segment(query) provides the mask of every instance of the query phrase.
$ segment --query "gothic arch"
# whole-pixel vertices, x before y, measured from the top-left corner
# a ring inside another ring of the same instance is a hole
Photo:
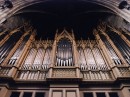
[[[120,0],[113,0],[115,1],[111,0],[107,1],[109,0],[90,0],[92,1],[88,0],[80,0],[84,2],[96,3],[97,4],[105,7],[116,13],[118,15],[123,18],[129,22],[130,22],[130,17],[129,19],[130,15],[130,11],[126,10],[127,9],[121,10],[119,9],[118,6],[120,2]],[[28,0],[30,1],[22,0],[23,1],[19,0],[13,0],[13,5],[15,6],[11,9],[8,9],[1,11],[1,15],[0,20],[2,20],[4,18],[8,18],[15,14],[16,13],[20,10],[28,6],[30,6],[34,4],[45,2],[49,1],[51,0]],[[128,2],[129,4],[129,1]]]

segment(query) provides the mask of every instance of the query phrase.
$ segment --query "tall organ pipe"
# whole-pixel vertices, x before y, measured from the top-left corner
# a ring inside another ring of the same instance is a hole
[[[25,68],[26,69],[30,67],[31,66],[36,53],[36,48],[31,48],[25,61],[23,65]]]
[[[33,65],[38,65],[42,64],[42,62],[44,54],[44,48],[38,48],[38,50],[36,56],[34,60]]]
[[[51,47],[47,47],[46,50],[44,58],[42,65],[42,69],[48,69],[48,68],[51,63],[51,52],[52,48]]]
[[[21,54],[25,44],[27,41],[29,37],[29,35],[25,36],[22,42],[16,51],[13,55],[8,62],[8,65],[14,65],[19,58]]]
[[[125,42],[117,33],[113,32],[109,32],[107,33],[108,35],[114,43],[121,53],[126,61],[127,61],[127,62],[130,66],[130,48]]]
[[[84,52],[82,47],[78,47],[78,50],[80,57],[79,56],[80,62],[80,66],[82,70],[85,70],[87,67],[87,62],[86,61]]]
[[[86,47],[85,49],[86,59],[88,64],[87,64],[89,69],[93,69],[96,65],[96,63],[93,56],[92,51],[90,47]]]
[[[3,61],[7,56],[11,50],[20,38],[20,36],[23,34],[20,32],[16,32],[18,33],[15,33],[12,35],[10,37],[0,48],[0,65]]]
[[[100,69],[107,69],[108,68],[106,64],[100,51],[98,47],[96,45],[92,50],[97,64]]]
[[[73,66],[73,57],[72,50],[72,46],[70,41],[66,39],[61,39],[58,43],[57,50],[56,59],[57,63],[56,61],[56,66]]]
[[[102,34],[100,34],[100,36],[105,45],[108,50],[109,55],[110,53],[111,58],[114,62],[116,65],[121,65],[122,63],[118,56],[115,52],[111,45],[107,40],[105,36]]]

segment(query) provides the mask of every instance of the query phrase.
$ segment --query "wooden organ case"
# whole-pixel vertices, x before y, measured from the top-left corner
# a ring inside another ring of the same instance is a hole
[[[108,83],[110,84],[116,81],[116,80],[125,79],[125,78],[130,79],[130,36],[126,30],[120,31],[115,29],[110,26],[104,25],[106,27],[100,26],[92,32],[96,38],[93,40],[89,39],[83,40],[76,40],[73,32],[69,32],[65,29],[61,32],[56,33],[54,40],[36,40],[36,31],[29,27],[27,31],[20,31],[21,28],[15,29],[12,31],[5,31],[5,33],[0,35],[0,83],[6,83],[10,85],[10,80],[12,84],[13,82],[14,87],[22,83],[22,84],[26,83],[30,84],[30,82],[36,84],[43,84],[47,83],[48,87],[46,86],[49,92],[49,97],[56,97],[57,95],[60,97],[71,97],[72,95],[75,97],[81,97],[79,91],[80,85],[87,84],[92,83],[90,84],[103,83]],[[62,86],[58,86],[59,82]],[[71,86],[63,86],[66,84]],[[108,28],[109,30],[104,29]],[[4,96],[7,97],[9,96]]]

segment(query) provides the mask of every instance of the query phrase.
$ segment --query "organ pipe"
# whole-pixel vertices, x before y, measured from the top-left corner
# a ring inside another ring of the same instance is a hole
[[[97,65],[100,69],[106,68],[107,66],[100,51],[98,47],[97,46],[92,49]]]
[[[116,65],[121,65],[122,63],[122,62],[116,53],[111,45],[107,40],[105,36],[102,34],[100,34],[101,38],[108,50],[109,55],[110,55],[112,60],[113,60]]]
[[[27,67],[28,69],[28,66],[31,66],[36,53],[36,48],[31,48],[29,52],[27,57],[26,58],[25,62],[24,63],[25,69]]]
[[[86,69],[87,65],[86,59],[85,56],[84,51],[82,47],[78,47],[79,57],[80,65],[81,69]]]
[[[130,65],[130,48],[125,42],[117,33],[113,32],[109,33],[111,32],[108,33],[109,36],[113,41],[115,45],[119,50],[128,64]]]
[[[73,66],[73,57],[72,50],[72,46],[69,40],[65,39],[61,39],[58,44],[57,48],[56,59],[56,66]]]
[[[23,34],[19,32],[20,33],[16,33],[10,36],[10,37],[0,48],[0,65],[2,63],[7,56],[11,50],[15,45],[20,38],[20,36]]]
[[[22,42],[18,48],[9,60],[8,63],[8,65],[14,65],[15,63],[19,58],[21,54],[25,44],[27,41],[29,37],[29,35],[28,35],[26,36],[25,36]]]
[[[12,67],[12,69],[9,72],[8,74],[9,76],[15,76],[16,72],[17,72],[17,70],[22,65],[24,59],[25,60],[27,54],[28,54],[28,50],[30,48],[31,43],[34,41],[34,36],[35,36],[35,33],[33,32],[31,34],[29,34],[29,38],[25,44],[23,50],[20,56],[19,56],[19,59],[16,61],[16,63],[15,63],[15,67]],[[26,79],[27,76],[28,75],[28,71],[25,73],[23,78]],[[27,69],[27,66],[24,68],[23,69]],[[21,74],[23,74],[23,72]],[[16,68],[17,67],[17,68]]]
[[[15,32],[20,32],[20,30],[18,30],[22,27],[18,27],[20,28],[17,28],[13,30],[3,38],[0,42],[0,46],[2,46],[8,39],[9,41],[10,36],[14,35],[15,34],[17,33]]]
[[[50,64],[51,64],[51,52],[52,48],[51,47],[47,47],[45,52],[44,59],[42,65],[42,69],[48,69]]]
[[[34,60],[33,65],[38,65],[42,64],[43,57],[44,53],[44,48],[38,48],[38,50],[36,56]]]
[[[90,47],[86,47],[85,49],[85,53],[87,57],[86,59],[88,64],[88,68],[90,69],[91,67],[95,67],[96,65],[96,63],[93,56],[92,51]]]

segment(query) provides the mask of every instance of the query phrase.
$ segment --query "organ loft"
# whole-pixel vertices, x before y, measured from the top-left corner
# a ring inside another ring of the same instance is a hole
[[[127,9],[119,10],[117,5],[119,2],[118,0],[112,1],[114,0],[101,0],[94,0],[87,2],[89,0],[80,0],[70,1],[48,0],[44,1],[40,0],[32,0],[28,1],[12,0],[13,8],[8,8],[0,9],[0,97],[130,97],[130,30],[129,26],[130,18],[129,19],[130,13]]]

